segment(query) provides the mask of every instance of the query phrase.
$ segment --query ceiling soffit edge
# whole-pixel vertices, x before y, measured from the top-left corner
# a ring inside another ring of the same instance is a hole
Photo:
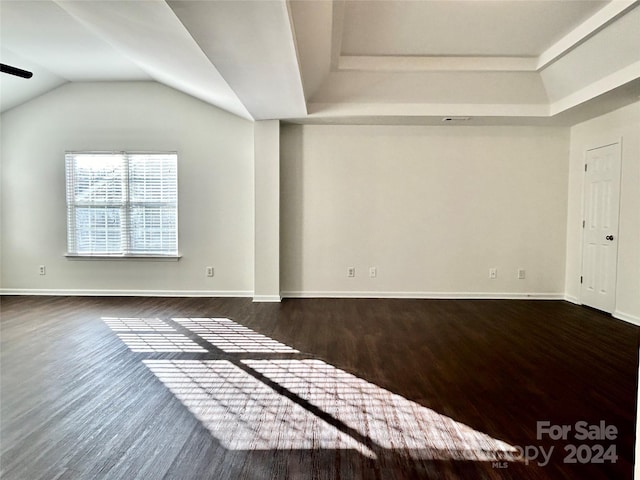
[[[529,72],[539,72],[560,59],[619,18],[640,5],[640,0],[616,0],[612,1],[565,35],[553,45],[536,57],[524,56],[479,56],[411,55],[345,55],[341,54],[345,9],[345,0],[338,0],[333,5],[332,71],[369,72],[404,72],[459,71],[482,72],[490,71]]]

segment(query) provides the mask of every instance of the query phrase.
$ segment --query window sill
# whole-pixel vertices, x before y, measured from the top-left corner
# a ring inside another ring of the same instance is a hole
[[[114,260],[137,261],[178,261],[183,255],[105,255],[92,255],[72,254],[66,253],[65,257],[70,260]]]

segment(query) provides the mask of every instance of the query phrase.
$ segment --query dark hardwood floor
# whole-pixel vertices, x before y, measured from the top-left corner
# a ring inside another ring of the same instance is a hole
[[[3,480],[166,479],[580,479],[631,479],[634,459],[639,328],[587,308],[556,301],[352,300],[286,300],[279,304],[253,304],[250,299],[9,297],[1,297],[1,476]],[[538,422],[570,426],[566,438],[537,437]],[[602,422],[609,427],[609,438],[578,439],[581,424],[594,431]]]

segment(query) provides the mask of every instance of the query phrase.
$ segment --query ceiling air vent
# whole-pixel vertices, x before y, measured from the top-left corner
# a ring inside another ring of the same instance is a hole
[[[442,118],[442,122],[446,123],[451,122],[462,122],[471,120],[471,117],[463,116],[452,116],[448,117],[444,117]]]

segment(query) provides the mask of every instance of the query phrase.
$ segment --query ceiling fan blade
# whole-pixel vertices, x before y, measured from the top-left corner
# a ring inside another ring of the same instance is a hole
[[[0,63],[0,72],[9,74],[28,79],[34,76],[32,72],[15,67],[8,65]]]

